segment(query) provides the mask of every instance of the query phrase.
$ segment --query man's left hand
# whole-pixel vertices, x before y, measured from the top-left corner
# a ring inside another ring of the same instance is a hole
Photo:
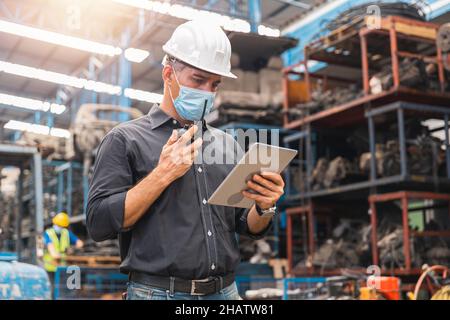
[[[254,175],[252,179],[247,182],[248,188],[257,192],[257,194],[252,193],[245,190],[241,192],[245,197],[250,199],[255,200],[256,205],[262,209],[267,209],[273,207],[278,200],[284,192],[284,183],[283,179],[280,174],[272,172],[262,172],[262,173]]]

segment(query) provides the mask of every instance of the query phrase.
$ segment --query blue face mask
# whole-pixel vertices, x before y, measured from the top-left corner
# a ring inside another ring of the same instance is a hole
[[[63,228],[57,225],[53,225],[53,228],[57,234],[60,234]]]
[[[178,97],[174,100],[169,86],[169,92],[171,96],[174,106],[178,114],[184,119],[190,121],[198,121],[202,119],[202,115],[205,116],[210,112],[213,106],[215,97],[215,92],[211,92],[187,87],[180,85],[180,84],[174,71],[175,78],[180,88]],[[207,101],[206,104],[206,109],[205,106],[205,101]]]

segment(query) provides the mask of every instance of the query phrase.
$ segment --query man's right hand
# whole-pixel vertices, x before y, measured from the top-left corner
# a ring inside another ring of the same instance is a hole
[[[199,128],[195,124],[178,139],[178,134],[175,129],[167,142],[163,147],[157,168],[161,172],[172,182],[185,174],[193,164],[194,160],[197,156],[202,143],[202,138],[197,138],[193,143],[189,143]]]

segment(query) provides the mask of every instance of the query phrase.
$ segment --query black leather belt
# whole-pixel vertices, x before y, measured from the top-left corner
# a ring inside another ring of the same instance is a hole
[[[129,276],[130,281],[140,283],[146,285],[176,292],[188,293],[192,295],[205,295],[217,293],[224,288],[232,284],[235,280],[235,274],[230,274],[222,277],[220,276],[197,280],[187,280],[179,278],[161,277],[139,272],[131,272]],[[172,289],[171,286],[171,281],[172,283]]]

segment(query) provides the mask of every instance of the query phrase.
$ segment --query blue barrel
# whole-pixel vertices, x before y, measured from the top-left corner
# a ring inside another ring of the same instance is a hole
[[[0,252],[0,299],[19,300],[34,300],[51,299],[51,285],[46,271],[42,268],[34,265],[18,262],[16,254]]]

